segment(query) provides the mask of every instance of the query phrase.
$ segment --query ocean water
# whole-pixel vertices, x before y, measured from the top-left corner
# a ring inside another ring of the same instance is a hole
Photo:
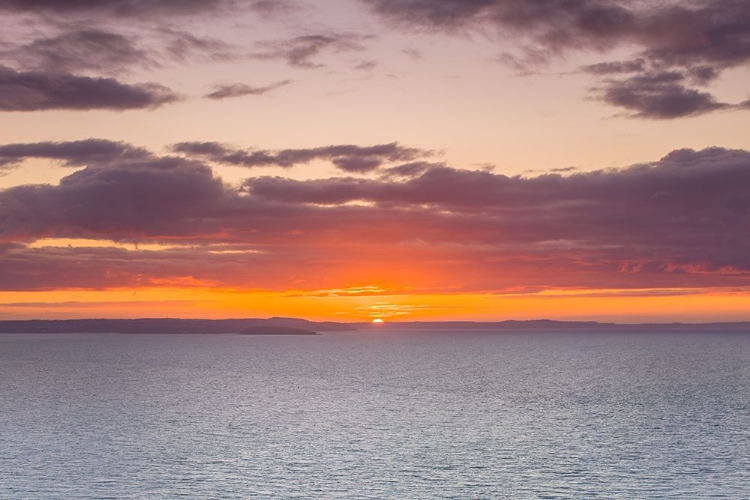
[[[715,334],[602,335],[561,333],[488,335],[471,332],[431,334],[377,333],[330,333],[315,337],[273,337],[174,335],[0,335],[0,498],[7,499],[341,498],[350,499],[611,498],[750,499],[750,336]]]

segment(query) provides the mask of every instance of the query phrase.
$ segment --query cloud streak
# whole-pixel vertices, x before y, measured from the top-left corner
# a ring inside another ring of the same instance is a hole
[[[213,91],[205,96],[205,98],[216,100],[221,100],[231,98],[235,98],[247,96],[257,96],[266,94],[275,90],[292,84],[293,80],[284,80],[266,86],[258,87],[240,83],[217,85]]]
[[[284,61],[291,67],[303,69],[314,69],[324,67],[323,63],[316,62],[318,58],[326,52],[338,53],[364,50],[363,42],[370,37],[357,34],[345,33],[334,33],[330,34],[316,34],[300,36],[285,40],[264,42],[259,45],[260,50],[252,54],[251,58],[262,60],[279,60]]]
[[[300,149],[287,149],[275,151],[263,150],[238,150],[216,142],[185,142],[173,145],[173,151],[221,164],[251,168],[264,167],[277,167],[288,168],[309,163],[316,160],[330,161],[341,170],[353,173],[366,173],[376,170],[385,163],[409,161],[419,158],[432,156],[435,152],[405,147],[396,142],[366,147],[351,145],[334,145],[316,148]]]
[[[147,159],[153,156],[147,150],[124,143],[99,139],[87,139],[87,140],[64,142],[46,142],[2,145],[0,149],[0,164],[18,164],[27,159],[38,158],[56,160],[60,162],[62,166],[71,167],[110,163],[117,160]]]
[[[210,13],[236,7],[243,4],[251,8],[267,11],[269,7],[269,1],[238,2],[231,0],[0,0],[0,11],[40,14],[79,14],[90,15],[94,14],[115,16],[142,17],[152,15],[192,15],[204,13]]]
[[[53,74],[31,71],[17,71],[7,67],[0,66],[0,111],[8,111],[25,112],[60,109],[73,110],[108,110],[121,111],[135,109],[154,109],[177,101],[181,98],[168,88],[154,83],[126,84],[112,78],[87,77],[68,74]]]

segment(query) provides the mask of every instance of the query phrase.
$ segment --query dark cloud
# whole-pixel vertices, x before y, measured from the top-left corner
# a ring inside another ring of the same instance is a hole
[[[0,0],[0,11],[24,13],[57,14],[105,14],[119,16],[142,17],[157,15],[192,15],[230,12],[244,9],[251,10],[265,16],[272,16],[288,12],[296,2],[292,0]]]
[[[748,286],[750,278],[750,152],[714,148],[701,151],[677,150],[656,162],[623,169],[526,178],[426,165],[423,173],[401,179],[334,178],[303,181],[272,177],[249,178],[241,190],[224,184],[201,162],[183,158],[126,159],[91,165],[64,178],[59,185],[27,185],[0,190],[0,227],[2,288],[151,286],[160,282],[195,284],[196,280],[224,286],[276,289],[318,289],[339,286],[343,280],[362,282],[394,274],[422,289],[451,287],[455,290],[490,291],[557,287],[636,288]],[[32,248],[21,243],[52,237],[178,244],[179,248],[163,251],[126,252],[120,249]],[[29,145],[32,150],[50,148],[46,145]]]
[[[67,74],[50,74],[42,72],[20,72],[0,65],[0,111],[34,111],[58,109],[79,110],[92,110],[99,109],[108,110],[153,109],[179,100],[179,96],[166,87],[154,83],[140,84],[125,84],[111,78],[99,78],[78,76]]]
[[[288,40],[264,42],[258,45],[262,49],[250,56],[254,58],[264,60],[284,60],[289,66],[305,69],[322,68],[324,64],[316,62],[316,58],[325,52],[337,53],[364,50],[363,42],[370,37],[356,34],[316,34],[297,37]]]
[[[229,0],[0,0],[0,10],[28,13],[85,14],[100,13],[127,16],[143,16],[151,14],[194,14],[213,11],[239,3]],[[255,3],[267,3],[265,2],[251,2]]]
[[[607,77],[605,90],[596,94],[606,103],[635,112],[630,116],[654,119],[667,119],[704,113],[729,107],[707,92],[704,87],[728,69],[748,65],[750,61],[750,9],[746,0],[698,0],[690,2],[640,2],[624,0],[361,0],[386,19],[402,28],[452,32],[493,30],[501,37],[516,43],[517,53],[505,52],[498,58],[525,74],[552,59],[571,51],[590,51],[601,52],[618,47],[633,47],[636,56],[633,60],[605,62],[585,66],[581,69],[588,74]],[[676,72],[685,76],[685,82],[670,84],[645,84],[655,73]],[[625,79],[612,81],[619,75],[627,75]]]
[[[91,166],[63,178],[58,186],[44,185],[21,186],[3,191],[0,203],[0,240],[17,233],[46,235],[65,234],[119,234],[119,239],[127,239],[129,234],[178,234],[191,225],[169,229],[168,224],[184,216],[214,217],[218,214],[210,205],[220,204],[225,191],[221,181],[213,177],[211,169],[201,164],[178,158],[156,158],[145,161],[124,161],[113,164]],[[193,230],[199,229],[201,225],[197,223]]]
[[[644,71],[646,68],[646,61],[643,59],[635,59],[637,60],[605,62],[583,66],[581,69],[585,72],[596,75],[614,75],[628,73],[635,73]]]
[[[0,146],[0,164],[18,164],[29,158],[40,158],[56,160],[60,161],[63,166],[76,167],[92,164],[101,164],[116,161],[140,159],[145,159],[153,156],[147,150],[124,143],[98,139],[88,139],[79,141],[65,142],[46,142],[19,144],[11,144]]]
[[[417,161],[394,166],[386,169],[384,173],[386,177],[415,177],[422,174],[431,168],[446,166],[442,164],[422,161]]]
[[[382,161],[379,157],[355,156],[345,156],[343,157],[337,157],[332,159],[332,163],[337,167],[343,171],[353,173],[367,173],[378,169],[382,165]]]
[[[0,52],[0,59],[18,68],[49,73],[73,73],[116,74],[128,72],[135,67],[148,68],[160,67],[169,63],[183,63],[201,61],[215,62],[232,60],[240,57],[238,48],[221,40],[196,36],[190,33],[162,27],[146,33],[155,36],[157,40],[147,49],[141,48],[135,37],[98,29],[78,29],[51,36],[38,38],[30,42]]]
[[[349,172],[368,172],[376,169],[385,162],[409,161],[419,157],[432,156],[434,152],[401,146],[398,142],[367,147],[351,145],[335,145],[317,148],[301,149],[288,149],[275,151],[261,150],[236,150],[216,142],[185,142],[172,146],[175,152],[198,157],[218,163],[247,167],[280,167],[287,168],[317,160],[331,161],[336,167]]]
[[[30,70],[57,73],[75,73],[85,71],[104,73],[117,73],[133,66],[153,66],[155,62],[146,51],[139,49],[131,38],[118,34],[95,29],[66,32],[56,36],[39,38],[28,44],[0,53],[0,57],[12,61],[17,65]]]
[[[603,0],[417,0],[362,0],[376,12],[402,26],[432,30],[469,30],[484,26],[493,26],[502,31],[513,30],[512,35],[525,37],[553,51],[566,47],[580,47],[587,44],[599,47],[605,47],[611,44],[610,39],[627,34],[636,25],[636,16],[625,6],[629,3]]]
[[[260,87],[256,87],[240,83],[217,85],[213,92],[209,93],[205,97],[209,99],[217,100],[240,97],[251,95],[262,95],[282,87],[293,84],[293,80],[283,80],[267,86]]]
[[[709,93],[690,88],[685,85],[686,77],[676,71],[650,73],[644,72],[626,79],[604,81],[604,87],[597,92],[598,98],[605,102],[633,112],[633,116],[640,118],[657,119],[672,119],[703,114],[722,109],[727,109],[732,106],[717,101],[715,97]]]

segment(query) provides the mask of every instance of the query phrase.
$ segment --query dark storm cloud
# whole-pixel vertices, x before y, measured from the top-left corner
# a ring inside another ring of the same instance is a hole
[[[288,149],[275,151],[261,150],[236,150],[216,142],[186,142],[173,145],[174,152],[200,157],[213,162],[250,168],[257,167],[279,167],[288,168],[318,160],[330,161],[340,169],[350,172],[368,172],[376,169],[385,162],[409,161],[419,157],[432,156],[434,152],[405,147],[397,143],[392,143],[366,147],[351,145],[334,145],[317,148],[299,149]]]
[[[322,63],[316,62],[316,58],[326,52],[337,53],[364,50],[363,42],[370,37],[356,34],[317,34],[297,37],[288,40],[264,42],[258,45],[261,50],[251,55],[252,58],[264,60],[283,60],[290,66],[305,69],[311,69],[323,67]]]
[[[266,86],[258,87],[240,83],[217,85],[212,93],[208,93],[205,97],[209,99],[218,100],[240,97],[251,95],[263,95],[282,87],[293,84],[293,80],[284,80]]]
[[[50,74],[42,72],[22,72],[0,66],[0,111],[34,111],[60,109],[77,110],[93,110],[97,109],[108,110],[153,109],[179,100],[179,96],[166,87],[154,83],[138,84],[126,84],[112,78],[100,78],[77,76],[69,74]]]
[[[583,67],[584,72],[609,78],[603,85],[611,87],[596,94],[605,102],[634,112],[630,116],[655,119],[667,119],[704,113],[728,107],[702,89],[726,70],[750,64],[750,2],[746,0],[698,0],[690,2],[638,2],[624,0],[361,0],[382,16],[401,28],[451,32],[493,29],[499,36],[517,43],[521,54],[504,53],[499,59],[508,62],[523,72],[567,52],[580,50],[601,52],[616,47],[635,47],[637,57],[629,61],[604,62]],[[639,80],[655,73],[677,71],[685,75],[688,80],[680,84],[643,86]],[[618,82],[611,79],[620,74],[636,74]]]
[[[333,285],[341,269],[378,270],[377,266],[398,266],[403,275],[426,276],[425,286],[459,282],[462,290],[498,290],[521,285],[535,287],[563,286],[620,288],[744,286],[750,279],[750,152],[714,148],[701,151],[677,150],[658,161],[623,169],[528,178],[426,165],[416,176],[397,179],[340,178],[308,180],[263,177],[248,179],[240,189],[226,185],[198,160],[171,157],[126,158],[93,164],[62,179],[59,185],[26,185],[0,190],[0,240],[4,253],[0,263],[2,286],[37,288],[48,286],[115,286],[137,282],[151,284],[180,278],[207,281],[227,286],[252,286],[280,289],[305,287],[298,280],[331,280]],[[36,249],[18,244],[49,237],[169,243],[204,246],[171,251],[122,254],[120,250]],[[4,147],[5,154],[69,158],[85,157],[94,146],[84,143],[65,146],[84,151],[62,152],[48,144]],[[231,244],[237,253],[207,253],[205,245]],[[128,146],[100,144],[105,158]],[[221,152],[213,143],[194,146],[193,151]],[[388,248],[388,261],[383,260],[383,248]]]

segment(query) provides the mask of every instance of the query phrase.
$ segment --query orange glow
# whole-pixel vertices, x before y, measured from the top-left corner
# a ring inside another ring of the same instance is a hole
[[[72,290],[21,292],[0,292],[0,317],[5,319],[48,318],[125,318],[148,317],[220,318],[266,317],[283,316],[346,322],[400,321],[467,320],[488,321],[514,319],[529,319],[592,320],[618,322],[665,322],[674,321],[697,322],[750,320],[750,293],[725,290],[714,293],[699,291],[676,291],[663,295],[630,295],[617,291],[591,290],[577,293],[548,291],[540,294],[516,295],[482,294],[414,294],[362,295],[268,292],[197,288],[149,288],[136,290]]]

